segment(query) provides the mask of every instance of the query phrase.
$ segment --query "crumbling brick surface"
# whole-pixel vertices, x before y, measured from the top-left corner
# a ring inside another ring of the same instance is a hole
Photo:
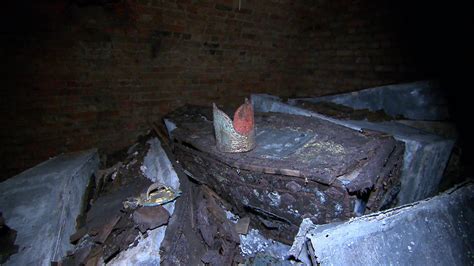
[[[157,120],[159,116],[184,103],[207,104],[214,102],[235,108],[250,93],[269,93],[285,97],[306,94],[317,95],[352,90],[405,80],[410,72],[410,67],[403,64],[394,32],[384,24],[391,19],[384,6],[376,3],[337,1],[241,1],[233,0],[205,1],[132,0],[114,1],[33,1],[25,6],[13,1],[3,9],[1,39],[2,67],[2,87],[0,91],[1,133],[1,151],[0,180],[6,178],[61,152],[97,147],[103,152],[111,152],[126,146],[147,130],[149,121]]]

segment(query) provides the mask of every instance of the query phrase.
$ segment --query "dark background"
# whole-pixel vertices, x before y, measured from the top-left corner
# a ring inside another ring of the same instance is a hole
[[[287,0],[259,1],[242,0],[240,11],[237,0],[206,1],[124,0],[60,0],[56,1],[10,1],[3,3],[0,13],[0,53],[2,57],[0,101],[2,118],[0,181],[59,153],[96,147],[108,154],[128,145],[149,128],[149,123],[179,105],[189,103],[209,105],[213,102],[235,108],[250,93],[270,93],[284,97],[299,96],[317,96],[352,91],[375,86],[425,79],[439,80],[461,135],[464,165],[472,165],[471,95],[472,55],[472,1],[377,1],[373,0],[291,1]]]

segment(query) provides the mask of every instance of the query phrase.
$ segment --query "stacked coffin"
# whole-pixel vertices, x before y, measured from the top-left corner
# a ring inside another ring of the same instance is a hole
[[[261,94],[253,94],[251,98],[255,109],[260,112],[277,112],[307,116],[325,120],[356,130],[367,129],[386,133],[405,144],[404,160],[401,177],[401,187],[398,199],[398,205],[410,203],[436,195],[439,191],[445,169],[447,166],[456,137],[452,125],[445,122],[449,117],[446,100],[440,94],[439,89],[434,82],[423,81],[404,84],[388,85],[355,92],[322,97],[289,99],[286,103],[274,96]]]
[[[352,217],[390,207],[396,204],[396,197],[400,187],[400,173],[403,159],[404,145],[390,136],[372,131],[356,131],[321,119],[280,113],[255,113],[255,148],[247,152],[229,153],[217,148],[211,108],[192,106],[185,106],[169,114],[165,121],[174,144],[176,157],[183,166],[189,176],[199,182],[209,186],[223,198],[233,204],[237,213],[251,214],[252,224],[260,229],[268,236],[287,243],[291,243],[303,218],[308,218],[318,224],[342,221]]]

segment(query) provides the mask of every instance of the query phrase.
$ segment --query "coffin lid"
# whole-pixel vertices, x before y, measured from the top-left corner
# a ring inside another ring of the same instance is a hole
[[[211,108],[187,105],[176,110],[165,118],[177,126],[171,133],[171,137],[177,142],[196,150],[204,156],[209,156],[234,168],[253,171],[261,173],[275,174],[296,177],[329,185],[336,183],[346,186],[350,192],[371,187],[374,183],[396,145],[396,141],[391,137],[378,132],[368,131],[359,132],[318,118],[278,113],[255,113],[256,146],[252,151],[241,153],[224,153],[217,150],[213,129]]]

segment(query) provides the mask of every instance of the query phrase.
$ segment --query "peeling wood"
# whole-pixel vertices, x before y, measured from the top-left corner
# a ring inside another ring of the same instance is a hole
[[[223,153],[216,149],[209,108],[189,106],[177,110],[166,117],[178,127],[172,131],[175,156],[186,171],[197,181],[210,187],[221,197],[236,206],[238,213],[245,216],[249,212],[253,224],[261,229],[267,235],[289,244],[303,218],[309,218],[318,224],[346,220],[357,215],[355,208],[359,201],[365,201],[368,213],[392,204],[397,191],[402,164],[404,145],[389,136],[372,131],[359,132],[315,118],[276,113],[256,114],[257,147],[249,152],[235,154]]]

